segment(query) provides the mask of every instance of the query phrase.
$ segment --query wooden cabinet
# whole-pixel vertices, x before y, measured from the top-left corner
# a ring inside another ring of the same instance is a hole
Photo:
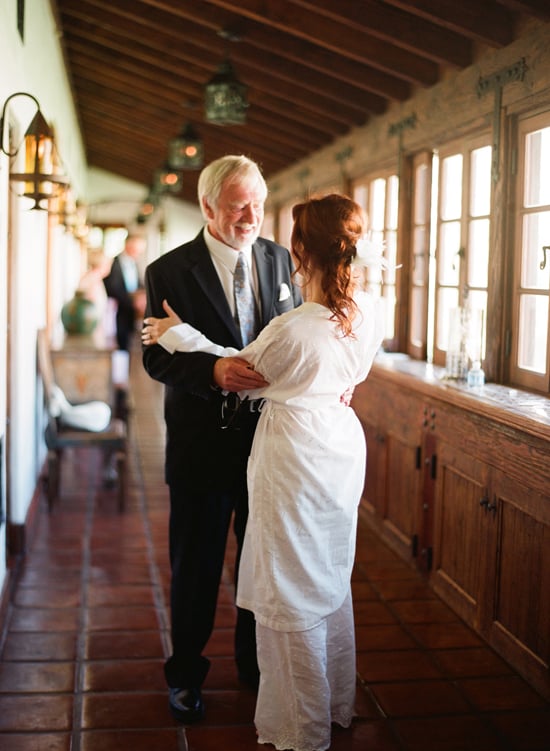
[[[412,560],[415,554],[415,538],[418,528],[418,496],[420,488],[420,452],[422,401],[403,394],[376,390],[375,397],[371,399],[369,391],[365,393],[363,384],[356,394],[353,405],[361,420],[365,433],[367,445],[367,466],[363,505],[371,514],[371,522],[383,536],[385,540],[405,558]]]
[[[401,556],[422,571],[438,595],[549,699],[550,693],[550,411],[546,402],[540,403],[531,420],[525,407],[521,413],[506,403],[506,388],[502,389],[500,400],[495,386],[486,391],[492,397],[484,399],[484,392],[470,393],[464,386],[376,365],[366,382],[357,389],[352,403],[366,431],[368,455],[363,508],[370,523]]]
[[[550,501],[548,491],[544,494],[530,487],[528,470],[524,482],[519,483],[502,471],[493,471],[489,486],[489,498],[493,519],[494,544],[490,572],[490,586],[481,631],[502,655],[516,665],[524,674],[536,677],[534,683],[549,696],[550,646]]]
[[[494,543],[495,514],[493,509],[489,510],[488,485],[488,466],[473,456],[457,450],[449,443],[440,440],[437,447],[438,472],[436,477],[434,503],[435,509],[434,554],[430,578],[435,590],[449,603],[462,618],[479,630],[481,626],[481,614],[485,600],[484,588],[487,582]]]

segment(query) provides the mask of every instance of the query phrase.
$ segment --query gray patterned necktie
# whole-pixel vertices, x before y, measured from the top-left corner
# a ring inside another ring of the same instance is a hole
[[[258,312],[253,290],[250,281],[248,268],[245,256],[243,252],[239,252],[239,254],[234,274],[235,318],[238,328],[240,329],[243,347],[255,338],[258,328]]]

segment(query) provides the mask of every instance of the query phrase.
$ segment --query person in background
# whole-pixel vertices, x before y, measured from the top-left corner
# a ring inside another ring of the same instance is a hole
[[[255,612],[260,680],[255,719],[259,742],[297,751],[323,751],[330,747],[332,722],[348,728],[354,715],[356,675],[351,579],[354,557],[358,506],[364,483],[367,450],[363,430],[348,401],[355,386],[366,378],[384,335],[380,307],[369,294],[359,291],[355,268],[383,261],[364,235],[367,223],[360,206],[345,196],[333,194],[294,206],[291,250],[303,280],[305,304],[272,321],[253,342],[238,354],[269,382],[265,387],[240,393],[240,398],[265,398],[248,463],[249,515],[239,572],[237,604]],[[221,350],[181,319],[166,301],[167,319],[145,317],[142,339],[146,344],[159,342],[171,352],[192,347],[234,356],[234,349]]]
[[[107,295],[115,300],[117,304],[116,317],[116,337],[118,349],[129,352],[137,319],[144,313],[139,305],[141,286],[138,259],[146,249],[146,240],[144,236],[130,233],[127,237],[123,251],[113,259],[110,271],[103,281]]]
[[[106,256],[101,248],[94,248],[88,250],[88,260],[87,269],[81,277],[77,289],[84,294],[85,298],[93,302],[96,307],[100,325],[104,326],[104,318],[106,314],[107,295],[103,279],[109,274],[112,265],[113,259]]]
[[[212,632],[228,531],[233,513],[237,550],[237,571],[248,511],[246,465],[258,417],[259,401],[250,400],[238,414],[233,410],[238,401],[234,392],[263,385],[263,379],[238,358],[223,358],[203,352],[169,354],[159,345],[143,349],[143,364],[149,375],[165,384],[165,417],[167,432],[165,471],[170,497],[169,541],[171,572],[171,621],[172,653],[164,666],[169,692],[169,706],[173,716],[182,723],[194,722],[203,716],[202,686],[209,669],[209,660],[202,654]],[[292,283],[293,264],[288,249],[259,236],[263,221],[267,187],[258,165],[243,155],[226,155],[203,168],[198,181],[198,200],[206,225],[193,240],[161,256],[146,268],[145,279],[147,298],[146,316],[163,316],[163,300],[169,299],[178,315],[224,345],[240,348],[273,318],[290,310],[302,301],[299,291]],[[240,680],[256,689],[258,684],[254,618],[251,612],[238,608],[235,632],[235,657]],[[249,292],[250,315],[239,313],[242,290]]]

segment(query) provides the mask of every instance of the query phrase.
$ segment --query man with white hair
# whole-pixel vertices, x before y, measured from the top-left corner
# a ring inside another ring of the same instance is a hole
[[[202,718],[204,711],[201,689],[210,664],[202,652],[212,632],[228,531],[233,511],[237,550],[236,573],[248,514],[246,466],[261,403],[255,401],[239,402],[236,392],[262,386],[265,381],[239,357],[221,358],[214,354],[202,352],[170,354],[159,345],[144,346],[143,363],[149,375],[165,384],[165,417],[167,430],[166,477],[170,493],[171,629],[173,651],[165,666],[172,715],[185,724]],[[247,343],[244,316],[239,307],[237,288],[251,287],[251,328],[256,318],[257,332],[273,318],[301,304],[301,294],[292,281],[293,266],[288,249],[259,236],[263,221],[267,187],[258,165],[245,156],[227,155],[204,167],[198,182],[198,197],[206,225],[195,239],[156,259],[146,270],[147,306],[145,316],[164,317],[163,300],[167,300],[177,314],[218,344],[240,348]],[[238,609],[235,636],[235,656],[240,680],[256,689],[258,682],[254,617],[249,611]]]

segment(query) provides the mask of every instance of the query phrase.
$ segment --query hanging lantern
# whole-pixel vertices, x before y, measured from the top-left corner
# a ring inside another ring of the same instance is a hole
[[[171,192],[176,193],[180,192],[183,182],[182,173],[174,169],[167,163],[155,171],[154,176],[154,190],[159,193]]]
[[[201,168],[203,164],[204,154],[204,147],[202,141],[191,123],[187,123],[183,128],[180,134],[169,142],[168,149],[168,162],[171,167],[175,169],[195,170]]]
[[[206,120],[216,125],[237,125],[246,123],[246,111],[248,107],[247,96],[247,87],[239,81],[228,57],[218,68],[216,73],[205,87],[205,112]]]

